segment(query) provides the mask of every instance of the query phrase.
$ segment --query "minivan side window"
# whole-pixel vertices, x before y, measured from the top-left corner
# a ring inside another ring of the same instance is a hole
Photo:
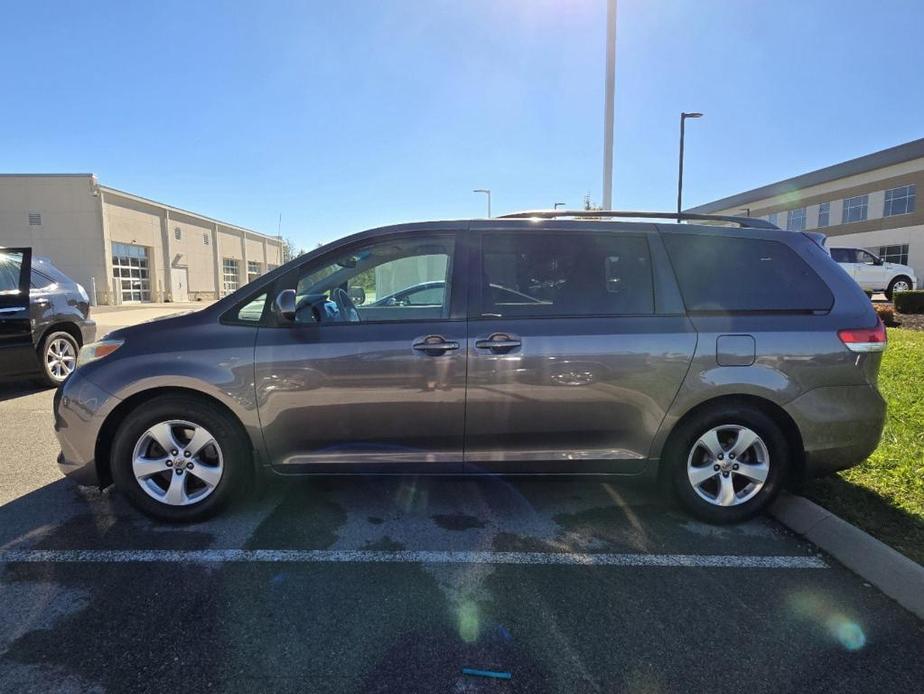
[[[664,238],[687,309],[692,312],[752,312],[775,311],[804,312],[830,310],[834,300],[829,288],[799,255],[785,244],[770,240],[684,234],[665,234]]]
[[[450,306],[450,283],[454,243],[453,236],[412,236],[377,240],[333,259],[307,265],[298,280],[296,288],[296,322],[325,324],[406,320],[435,320],[448,318]]]
[[[569,232],[565,234],[547,234],[539,232],[485,234],[482,244],[483,253],[481,290],[483,315],[514,317],[559,317],[601,315],[638,315],[653,314],[654,306],[650,255],[647,241],[644,237],[618,234]]]

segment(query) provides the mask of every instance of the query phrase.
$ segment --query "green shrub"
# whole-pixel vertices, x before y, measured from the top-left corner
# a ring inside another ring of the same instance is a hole
[[[900,313],[911,314],[917,314],[924,313],[924,290],[913,290],[915,291],[895,292],[893,299],[895,310]]]

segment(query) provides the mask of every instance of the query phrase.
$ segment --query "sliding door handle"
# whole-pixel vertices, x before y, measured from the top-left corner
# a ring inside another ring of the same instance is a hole
[[[521,342],[519,338],[505,333],[494,333],[486,339],[482,339],[476,340],[475,344],[476,348],[490,350],[495,353],[503,353],[521,346]]]
[[[412,348],[417,351],[423,352],[431,356],[438,356],[447,352],[459,349],[460,345],[455,341],[447,341],[444,337],[437,335],[429,335],[412,344]]]

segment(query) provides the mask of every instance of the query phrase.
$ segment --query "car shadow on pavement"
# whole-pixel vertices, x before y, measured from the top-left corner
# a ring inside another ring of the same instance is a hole
[[[887,499],[870,490],[852,483],[837,475],[808,481],[801,493],[847,521],[859,527],[916,562],[924,565],[924,521],[896,506]]]
[[[43,391],[51,390],[51,387],[41,384],[36,381],[27,379],[16,381],[0,381],[0,402],[17,398],[29,395]]]

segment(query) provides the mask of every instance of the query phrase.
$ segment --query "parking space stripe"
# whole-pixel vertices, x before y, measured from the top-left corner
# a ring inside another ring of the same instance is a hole
[[[206,549],[202,550],[0,550],[0,563],[270,563],[279,562],[302,563],[397,563],[553,565],[639,567],[751,568],[778,569],[821,569],[829,567],[817,556],[762,555],[630,554],[463,551],[392,551],[358,550]]]

